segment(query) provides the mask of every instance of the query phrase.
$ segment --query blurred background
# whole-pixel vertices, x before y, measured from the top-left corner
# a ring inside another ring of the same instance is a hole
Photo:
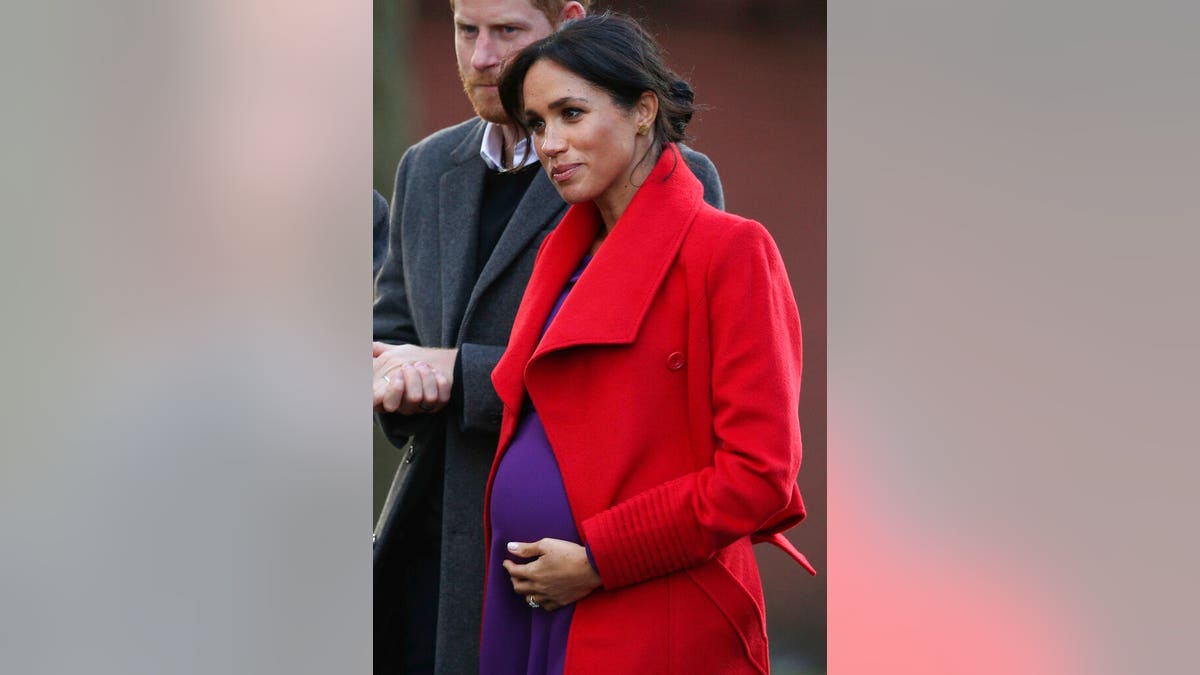
[[[603,1],[594,3],[591,11],[618,10],[641,20],[666,49],[668,63],[692,85],[701,108],[689,128],[692,146],[708,155],[717,166],[724,187],[727,210],[763,222],[780,247],[795,293],[804,329],[804,375],[800,414],[804,438],[804,458],[799,481],[810,517],[787,535],[821,572],[812,579],[774,547],[757,546],[767,602],[768,625],[774,673],[825,673],[826,557],[826,78],[824,2],[769,0],[668,0],[655,2]],[[374,187],[390,201],[396,165],[406,146],[430,133],[474,115],[461,88],[454,55],[452,13],[446,0],[374,0]],[[395,450],[376,430],[374,485],[376,514],[388,489],[397,459]]]

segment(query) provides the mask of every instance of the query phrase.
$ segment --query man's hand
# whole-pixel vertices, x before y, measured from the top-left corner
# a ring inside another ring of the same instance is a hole
[[[441,410],[449,402],[457,350],[429,348],[408,344],[396,345],[373,342],[373,401],[376,412],[398,412],[405,415],[434,413]]]
[[[545,538],[533,543],[509,542],[508,551],[515,556],[536,559],[523,565],[507,559],[502,564],[508,572],[515,592],[528,602],[530,595],[545,611],[552,611],[579,600],[601,585],[601,579],[589,562],[585,548],[578,544],[557,539]]]

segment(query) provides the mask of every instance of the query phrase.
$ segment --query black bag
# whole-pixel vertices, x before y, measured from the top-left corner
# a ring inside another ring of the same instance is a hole
[[[402,458],[394,476],[373,533],[373,558],[376,569],[392,551],[402,551],[408,530],[419,526],[420,510],[434,478],[444,449],[443,432],[432,429],[427,432],[410,438],[400,450]]]

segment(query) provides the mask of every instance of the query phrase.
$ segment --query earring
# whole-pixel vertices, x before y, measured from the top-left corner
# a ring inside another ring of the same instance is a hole
[[[648,133],[649,129],[649,125],[643,124],[639,126],[637,131],[638,135],[644,136]]]

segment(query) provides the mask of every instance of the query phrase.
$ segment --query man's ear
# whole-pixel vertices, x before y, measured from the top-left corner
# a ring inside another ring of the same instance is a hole
[[[564,21],[581,18],[586,15],[586,10],[580,2],[573,0],[565,4],[559,14],[557,24],[561,25]]]

